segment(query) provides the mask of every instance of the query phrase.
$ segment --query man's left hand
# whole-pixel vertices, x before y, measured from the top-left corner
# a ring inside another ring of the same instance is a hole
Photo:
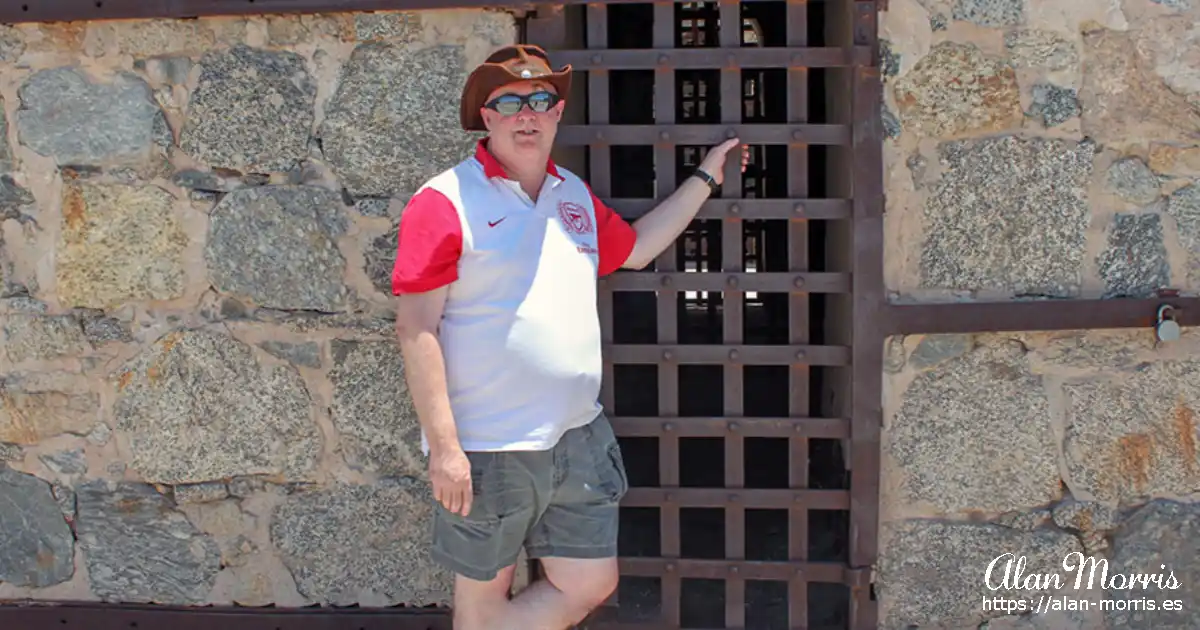
[[[740,138],[732,138],[713,148],[707,154],[699,167],[713,177],[718,184],[723,184],[724,176],[724,168],[729,152],[736,146],[741,146],[741,171],[745,172],[749,159],[749,145],[740,145]]]

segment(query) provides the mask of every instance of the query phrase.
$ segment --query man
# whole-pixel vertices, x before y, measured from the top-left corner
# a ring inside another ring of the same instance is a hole
[[[436,504],[432,535],[433,558],[456,573],[453,603],[456,630],[562,630],[582,620],[614,591],[619,577],[616,557],[618,503],[629,487],[616,438],[598,401],[602,369],[596,278],[622,268],[643,269],[679,236],[721,180],[727,153],[739,142],[733,138],[710,151],[697,172],[657,208],[630,225],[593,195],[586,183],[549,159],[571,80],[571,66],[553,72],[545,52],[535,46],[509,46],[494,53],[467,79],[460,106],[464,130],[489,132],[472,157],[429,180],[410,201],[401,218],[392,287],[397,298],[397,335],[406,363],[406,376],[419,419]],[[541,562],[546,577],[509,599],[513,571],[521,547]],[[749,158],[743,146],[742,169]]]

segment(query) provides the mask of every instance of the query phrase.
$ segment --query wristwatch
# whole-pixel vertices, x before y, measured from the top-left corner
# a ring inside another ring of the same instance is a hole
[[[709,187],[712,194],[714,195],[719,194],[720,186],[716,181],[714,177],[702,169],[697,168],[693,175],[706,183]]]

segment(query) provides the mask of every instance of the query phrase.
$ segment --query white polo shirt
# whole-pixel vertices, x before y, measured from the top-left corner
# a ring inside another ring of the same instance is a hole
[[[632,227],[596,197],[584,180],[550,162],[545,182],[535,204],[487,150],[486,140],[480,142],[474,156],[429,180],[408,203],[399,222],[397,255],[392,277],[392,294],[425,292],[449,284],[448,295],[439,335],[445,358],[450,403],[462,448],[467,451],[540,450],[552,448],[566,431],[591,422],[602,409],[598,401],[602,373],[601,341],[597,304],[597,277],[617,270],[627,260],[637,237]],[[424,433],[421,446],[428,451]]]

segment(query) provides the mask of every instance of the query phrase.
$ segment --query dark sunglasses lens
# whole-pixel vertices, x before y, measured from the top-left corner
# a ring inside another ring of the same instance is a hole
[[[547,92],[538,92],[529,96],[529,101],[531,109],[536,112],[545,112],[554,104],[554,96]]]
[[[503,96],[495,99],[495,107],[496,111],[506,116],[510,116],[519,112],[522,106],[522,102],[521,97],[511,96]]]

